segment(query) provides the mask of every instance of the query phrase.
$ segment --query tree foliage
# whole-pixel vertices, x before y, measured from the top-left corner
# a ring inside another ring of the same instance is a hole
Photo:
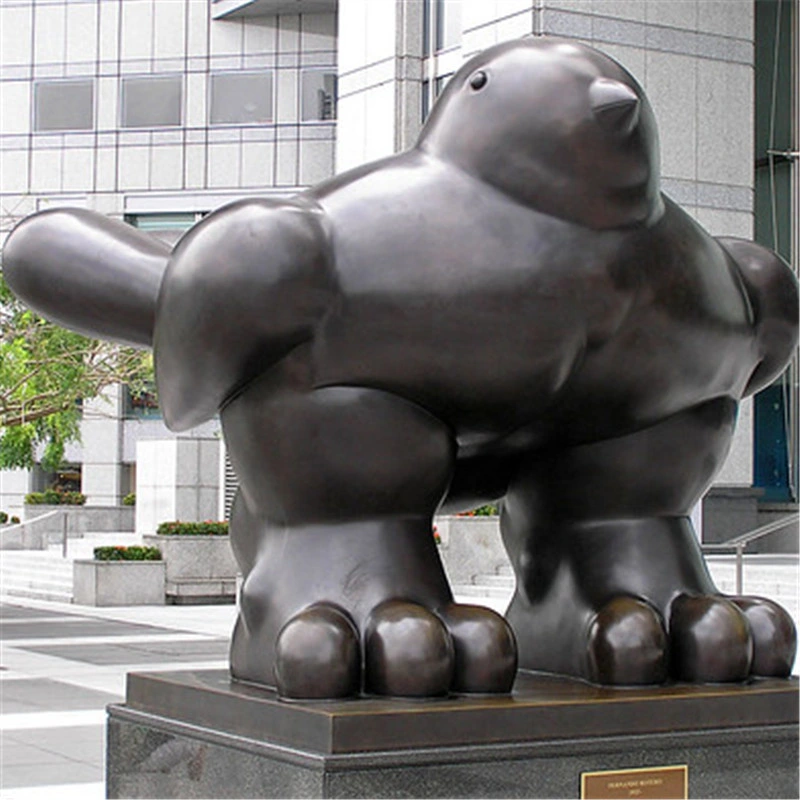
[[[39,447],[43,446],[42,465],[53,470],[62,462],[66,443],[79,439],[82,401],[96,397],[106,388],[116,383],[129,383],[136,391],[152,380],[152,357],[150,353],[90,339],[49,323],[26,308],[16,299],[0,276],[0,468],[32,467]]]

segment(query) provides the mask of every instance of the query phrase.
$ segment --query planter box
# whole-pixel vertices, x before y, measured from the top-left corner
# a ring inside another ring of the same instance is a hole
[[[445,570],[451,585],[470,584],[476,575],[496,573],[511,567],[502,543],[499,526],[499,517],[446,515],[435,518],[434,522],[441,538],[440,553]]]
[[[165,575],[166,567],[164,561],[99,561],[86,559],[73,561],[73,602],[77,604],[96,606],[165,605]]]
[[[201,535],[197,536],[183,535],[150,535],[142,536],[143,545],[158,547],[166,564],[166,590],[167,602],[178,604],[205,603],[234,603],[236,596],[236,580],[238,569],[231,547],[229,536]]]

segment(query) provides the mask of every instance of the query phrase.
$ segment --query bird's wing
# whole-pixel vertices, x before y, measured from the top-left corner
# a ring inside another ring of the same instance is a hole
[[[124,223],[89,210],[65,208],[45,211],[26,218],[9,235],[3,251],[3,275],[14,293],[31,308],[57,324],[96,338],[108,339],[141,347],[151,346],[158,291],[171,252],[168,246]]]
[[[303,342],[310,340],[334,293],[332,258],[324,213],[310,201],[254,199],[235,202],[209,215],[180,240],[165,274],[158,303],[154,350],[160,401],[167,425],[174,430],[183,430],[211,418],[229,398]]]
[[[798,288],[797,281],[789,265],[774,252],[756,243],[734,238],[720,237],[718,241],[731,258],[743,283],[746,294],[752,308],[759,362],[750,379],[744,392],[747,396],[766,386],[778,376],[786,366],[798,342]]]

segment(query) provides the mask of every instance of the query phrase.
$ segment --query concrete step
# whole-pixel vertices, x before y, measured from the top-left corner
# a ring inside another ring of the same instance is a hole
[[[460,584],[452,586],[453,595],[459,598],[470,598],[474,599],[489,598],[506,598],[510,599],[512,592],[512,588],[499,587],[487,585],[482,585],[481,584]]]
[[[45,551],[26,550],[3,551],[0,560],[0,592],[7,595],[65,602],[73,602],[73,561],[77,559],[92,559],[95,546],[127,546],[141,544],[141,536],[131,532],[112,532],[108,533],[88,533],[79,538],[69,538],[67,544],[67,557],[62,557],[62,543],[51,544]]]
[[[61,558],[58,554],[47,551],[4,551],[0,563],[0,591],[8,595],[46,600],[56,600],[71,603],[73,590],[72,560]]]
[[[31,586],[40,583],[60,587],[65,589],[71,587],[72,583],[72,571],[67,572],[55,571],[49,572],[30,570],[17,570],[12,573],[4,572],[0,575],[4,588],[9,585],[22,585]]]
[[[72,572],[72,561],[67,561],[63,564],[39,564],[21,563],[4,565],[0,573],[5,578],[33,578],[38,577],[47,578],[63,582],[71,580]]]
[[[800,576],[797,555],[757,555],[745,557],[743,572],[743,593],[767,597],[785,606],[794,617],[798,602],[798,587]],[[512,593],[516,584],[510,564],[503,564],[493,573],[482,574],[474,576],[471,583],[454,586],[454,594],[472,597],[497,597]],[[725,594],[735,594],[735,560],[729,556],[715,556],[707,559],[709,570],[718,589]]]
[[[45,587],[22,587],[11,586],[3,588],[3,594],[10,597],[20,597],[33,599],[66,603],[72,603],[73,595],[71,586],[68,592],[63,592],[49,589]]]
[[[39,572],[45,571],[71,573],[71,559],[63,559],[59,555],[45,551],[4,551],[0,560],[0,570],[4,573],[28,569]]]
[[[504,575],[500,574],[482,574],[474,576],[473,581],[474,585],[479,586],[494,587],[510,591],[515,587],[515,579],[513,574]]]

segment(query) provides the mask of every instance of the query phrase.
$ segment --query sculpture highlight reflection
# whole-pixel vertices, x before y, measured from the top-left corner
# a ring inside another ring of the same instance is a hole
[[[554,38],[529,38],[495,46],[467,62],[444,89],[414,149],[340,175],[289,200],[247,199],[225,206],[195,225],[170,252],[126,226],[84,210],[47,211],[22,221],[5,245],[4,270],[9,284],[30,306],[58,322],[96,336],[154,347],[160,398],[168,426],[181,431],[219,412],[227,447],[241,484],[231,519],[232,543],[245,580],[231,651],[232,676],[302,699],[359,695],[440,696],[452,692],[509,692],[518,666],[614,685],[691,681],[742,681],[753,675],[789,675],[797,636],[786,612],[766,599],[721,597],[708,574],[688,516],[728,453],[739,401],[779,376],[797,343],[797,287],[791,272],[774,253],[746,241],[712,238],[659,189],[657,127],[642,88],[620,65],[594,49]],[[484,608],[454,604],[431,532],[432,515],[502,499],[501,532],[518,581],[506,620]]]

